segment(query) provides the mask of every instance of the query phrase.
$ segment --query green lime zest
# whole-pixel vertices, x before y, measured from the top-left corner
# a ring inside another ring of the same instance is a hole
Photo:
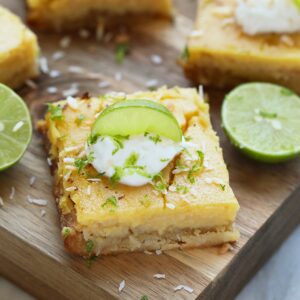
[[[203,169],[204,158],[204,154],[201,150],[197,150],[196,152],[198,157],[197,159],[192,166],[188,172],[187,177],[190,182],[190,183],[194,184],[196,180],[194,175],[199,172],[199,171]]]
[[[86,156],[88,157],[82,158],[77,158],[74,163],[76,168],[78,169],[78,173],[81,173],[82,170],[88,166],[86,165],[88,165],[92,163],[94,159],[94,155],[93,152],[90,153]]]
[[[88,240],[85,245],[86,251],[86,252],[90,254],[93,250],[94,246],[94,242],[92,240]]]
[[[130,49],[130,48],[128,43],[120,43],[116,46],[115,59],[116,57],[116,62],[120,64],[123,63],[124,60],[127,54],[129,53]]]
[[[116,197],[114,196],[112,196],[108,198],[107,197],[106,201],[100,206],[104,208],[108,206],[116,208],[118,205],[118,201]]]
[[[63,120],[64,118],[62,109],[61,105],[57,104],[59,105],[53,105],[55,104],[48,103],[48,111],[50,114],[50,119],[53,120]]]

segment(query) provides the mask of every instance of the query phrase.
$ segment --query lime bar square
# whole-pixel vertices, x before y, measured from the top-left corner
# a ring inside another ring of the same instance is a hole
[[[27,80],[37,76],[39,72],[38,61],[39,47],[38,49],[37,39],[33,32],[28,29],[21,21],[19,17],[16,16],[8,10],[0,6],[0,82],[13,88],[18,88]]]
[[[194,88],[175,88],[170,89],[162,88],[155,91],[138,92],[130,95],[113,93],[98,98],[78,99],[76,107],[72,106],[65,100],[56,103],[40,123],[40,128],[47,138],[50,145],[49,153],[55,167],[55,194],[60,215],[65,246],[71,252],[83,256],[138,251],[149,251],[213,246],[236,241],[239,235],[234,223],[239,206],[230,186],[228,173],[219,144],[219,140],[211,125],[208,106]],[[78,172],[74,163],[78,157],[82,157],[86,142],[91,133],[94,122],[101,112],[112,104],[133,100],[153,100],[153,108],[158,103],[168,108],[177,120],[184,134],[189,140],[186,150],[174,158],[161,173],[167,183],[167,190],[163,193],[157,190],[152,183],[137,187],[113,183],[107,178],[98,174],[91,164],[82,172]],[[191,157],[197,156],[197,152],[202,154],[201,168],[180,169],[182,165],[190,166],[192,162]],[[94,246],[87,251],[87,243]]]
[[[33,26],[43,29],[66,30],[93,28],[98,27],[97,35],[100,37],[105,24],[107,23],[118,24],[136,24],[144,19],[151,19],[156,17],[168,19],[172,17],[172,0],[133,0],[129,1],[119,0],[59,0],[27,0],[28,9],[28,20]],[[85,38],[89,33],[85,31],[78,32]]]
[[[199,2],[196,22],[194,29],[190,34],[187,42],[187,46],[183,60],[183,65],[186,76],[196,83],[221,88],[231,88],[241,83],[255,81],[268,82],[280,84],[300,93],[299,77],[300,71],[300,33],[288,34],[263,34],[251,36],[244,33],[241,28],[236,22],[235,15],[236,0],[227,0],[211,1],[203,0]]]

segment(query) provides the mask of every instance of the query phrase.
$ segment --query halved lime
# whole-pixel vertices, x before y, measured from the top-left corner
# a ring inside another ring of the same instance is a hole
[[[182,141],[182,131],[177,121],[171,112],[164,106],[149,100],[124,100],[106,108],[99,116],[95,122],[92,131],[92,135],[104,135],[113,136],[120,135],[124,136],[131,135],[135,135],[147,133],[152,133],[169,138],[177,142]]]
[[[300,10],[300,0],[292,0],[299,10]]]
[[[300,98],[294,93],[288,89],[273,84],[263,83],[251,83],[241,85],[228,94],[223,102],[222,111],[222,120],[223,126],[231,141],[235,145],[243,152],[252,158],[259,161],[271,163],[275,163],[288,160],[300,154]]]
[[[31,139],[32,133],[32,127],[30,115],[27,106],[17,94],[9,88],[2,84],[0,84],[0,171],[4,170],[18,162],[23,155]]]

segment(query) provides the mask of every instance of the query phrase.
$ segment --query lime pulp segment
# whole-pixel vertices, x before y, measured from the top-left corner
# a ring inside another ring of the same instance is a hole
[[[271,163],[281,162],[292,158],[300,154],[300,98],[293,92],[285,88],[273,84],[261,83],[251,83],[241,85],[228,94],[223,102],[222,111],[222,121],[225,131],[234,145],[247,155],[259,161]]]
[[[177,121],[171,112],[167,108],[162,105],[149,100],[126,100],[117,103],[105,109],[96,120],[92,130],[92,134],[97,135],[106,135],[113,136],[120,135],[124,136],[131,135],[135,135],[147,133],[152,133],[169,138],[177,142],[182,141],[182,131]]]
[[[14,91],[2,84],[0,84],[0,171],[8,168],[16,163],[23,155],[31,139],[32,133],[32,125],[30,115],[26,105],[23,101]]]

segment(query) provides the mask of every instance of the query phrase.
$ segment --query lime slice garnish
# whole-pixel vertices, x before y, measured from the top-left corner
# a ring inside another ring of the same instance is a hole
[[[297,6],[298,10],[300,10],[300,0],[292,0],[295,5]]]
[[[177,121],[171,112],[164,106],[149,100],[125,100],[108,107],[101,113],[95,122],[92,131],[92,135],[115,136],[120,135],[122,136],[144,134],[145,133],[152,133],[169,138],[177,142],[182,141],[182,131]]]
[[[222,118],[223,126],[231,141],[235,145],[243,152],[249,156],[259,161],[273,163],[285,161],[294,157],[300,153],[300,98],[293,92],[285,88],[273,84],[261,83],[251,83],[241,85],[228,94],[225,99],[222,108]]]
[[[4,170],[13,165],[21,159],[31,139],[32,133],[32,127],[30,115],[27,106],[17,94],[9,88],[2,84],[0,84],[0,171]]]

